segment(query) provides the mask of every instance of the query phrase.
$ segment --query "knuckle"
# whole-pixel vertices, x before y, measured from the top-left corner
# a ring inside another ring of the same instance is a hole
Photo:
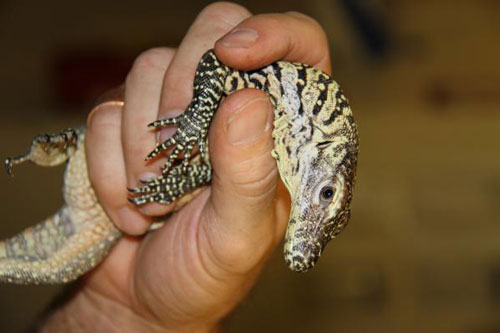
[[[296,11],[289,11],[285,13],[290,16],[291,16],[300,20],[306,21],[311,24],[320,27],[320,25],[317,20],[310,16]]]
[[[89,132],[97,131],[102,130],[103,127],[106,128],[118,126],[120,121],[120,115],[121,113],[120,108],[112,107],[107,107],[106,103],[99,105],[92,110],[87,119],[87,127]]]
[[[269,230],[261,230],[258,232],[259,236],[241,230],[237,232],[223,227],[216,233],[217,237],[211,238],[208,242],[211,254],[209,257],[211,262],[220,270],[219,272],[234,274],[244,274],[253,269],[267,257],[277,243],[275,234],[272,232],[273,224],[271,223],[265,225],[269,226]],[[225,224],[221,219],[217,212],[208,210],[209,218],[215,224],[220,226]],[[214,270],[212,275],[218,275]]]
[[[228,2],[216,2],[206,6],[199,14],[199,18],[203,20],[209,20],[219,24],[224,27],[232,27],[251,15],[251,13],[244,7],[237,4],[232,3]]]
[[[261,261],[273,243],[271,240],[260,238],[258,242],[249,238],[241,237],[235,237],[221,246],[220,252],[216,254],[218,266],[227,272],[234,273],[246,273],[252,269]]]
[[[300,12],[291,11],[284,14],[287,15],[304,27],[304,28],[312,33],[319,41],[321,47],[316,50],[320,50],[322,46],[323,47],[328,47],[328,37],[325,30],[318,21],[314,18],[305,14],[299,13]]]
[[[260,202],[264,199],[269,198],[270,194],[274,192],[277,183],[278,175],[276,168],[272,165],[267,169],[260,170],[256,173],[256,168],[243,166],[242,168],[234,172],[231,180],[239,194],[244,196],[249,199],[253,198],[256,202]],[[249,166],[256,163],[250,163],[246,166]]]
[[[314,18],[305,14],[298,12],[294,11],[290,11],[285,13],[285,14],[301,21],[310,26],[312,29],[326,38],[326,33],[323,28],[321,24]]]
[[[175,52],[174,48],[160,47],[156,47],[147,50],[138,55],[133,64],[131,69],[126,78],[126,83],[129,83],[129,81],[137,76],[140,76],[144,74],[144,72],[159,70],[165,71],[167,69],[169,61],[173,56]]]

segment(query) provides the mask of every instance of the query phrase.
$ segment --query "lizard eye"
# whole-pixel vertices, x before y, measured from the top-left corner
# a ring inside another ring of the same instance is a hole
[[[322,188],[320,192],[320,200],[325,203],[330,202],[333,198],[335,194],[335,188],[329,185],[327,185]]]

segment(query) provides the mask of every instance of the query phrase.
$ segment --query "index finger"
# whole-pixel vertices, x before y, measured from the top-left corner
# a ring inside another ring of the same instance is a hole
[[[315,20],[303,14],[292,12],[280,14],[263,14],[250,17],[239,24],[215,44],[215,51],[219,59],[225,64],[230,67],[242,70],[251,70],[261,68],[279,60],[306,63],[330,74],[331,70],[330,61],[330,55],[326,33]]]

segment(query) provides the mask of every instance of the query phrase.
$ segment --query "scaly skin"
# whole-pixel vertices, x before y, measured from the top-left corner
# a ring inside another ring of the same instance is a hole
[[[30,153],[24,155],[30,160],[40,165],[54,166],[60,164],[69,159],[64,178],[64,192],[65,205],[56,213],[42,222],[5,241],[0,243],[0,281],[23,284],[56,283],[64,283],[75,279],[82,275],[100,262],[120,237],[120,232],[109,219],[98,202],[87,175],[84,140],[85,136],[83,130],[73,131],[75,140],[66,147],[56,144],[44,149],[45,144],[40,144],[40,139],[49,138],[59,141],[63,135],[48,136],[42,135],[35,138]]]
[[[133,195],[129,200],[138,206],[149,202],[170,203],[175,202],[178,208],[191,199],[199,188],[209,183],[211,178],[211,169],[207,138],[210,123],[223,96],[244,88],[260,89],[268,93],[275,109],[273,137],[275,146],[272,155],[276,159],[280,175],[292,199],[289,223],[285,239],[285,259],[290,269],[301,272],[313,267],[327,243],[339,233],[348,222],[357,161],[358,143],[356,126],[348,103],[336,82],[319,70],[299,63],[277,62],[254,72],[244,72],[231,69],[219,62],[211,49],[201,59],[195,75],[193,100],[185,112],[176,118],[155,121],[150,126],[156,128],[173,125],[178,126],[174,136],[156,147],[146,158],[151,159],[173,146],[161,176],[148,182],[144,186],[130,190]],[[65,206],[52,217],[12,238],[0,243],[0,281],[24,284],[61,283],[75,279],[99,263],[121,235],[108,218],[99,204],[88,179],[83,141],[86,130],[67,130],[52,136],[41,135],[34,139],[31,149],[21,156],[5,160],[8,172],[13,165],[28,160],[46,166],[59,164],[69,159],[64,182]],[[200,153],[192,158],[193,148],[198,145]]]

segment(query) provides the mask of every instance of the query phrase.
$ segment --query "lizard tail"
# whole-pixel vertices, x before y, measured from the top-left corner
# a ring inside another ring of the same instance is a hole
[[[11,238],[0,242],[0,282],[6,282],[20,284],[49,284],[64,283],[75,279],[87,272],[100,262],[120,237],[121,233],[105,217],[99,218],[99,214],[86,216],[87,223],[73,223],[72,217],[82,213],[69,206],[63,206],[60,210],[40,223],[27,229]]]

